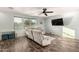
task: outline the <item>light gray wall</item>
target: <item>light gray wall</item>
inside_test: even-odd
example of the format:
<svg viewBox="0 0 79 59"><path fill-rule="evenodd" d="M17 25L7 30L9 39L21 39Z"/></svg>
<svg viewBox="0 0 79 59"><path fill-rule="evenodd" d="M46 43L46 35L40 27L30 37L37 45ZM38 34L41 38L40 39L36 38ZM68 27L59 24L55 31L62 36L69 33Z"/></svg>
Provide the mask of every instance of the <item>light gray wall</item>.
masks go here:
<svg viewBox="0 0 79 59"><path fill-rule="evenodd" d="M62 15L56 15L56 16L47 17L45 18L45 17L33 17L36 18L36 20L38 20L38 25L45 29L45 31L50 33L51 32L51 33L55 33L55 34L62 36L63 26L52 26L51 21L53 19L61 18L62 17ZM1 35L1 32L5 32L5 31L13 31L14 30L14 20L13 21L15 14L11 14L10 13L8 14L8 13L0 12L0 35ZM79 13L75 14L73 17L72 16L69 16L69 17L63 17L64 20L64 26L69 28L75 30L76 38L79 39ZM33 16L30 16L28 17L26 16L26 18L28 18ZM23 17L22 15L18 15L19 16ZM39 23L42 22L42 24ZM16 15L17 16L17 15ZM25 17L25 16L24 17ZM1 38L1 37L0 38Z"/></svg>
<svg viewBox="0 0 79 59"><path fill-rule="evenodd" d="M45 26L44 24L45 28L45 31L53 34L53 33L58 35L62 35L61 31L62 33L62 26L52 26L51 21L51 20L59 18L61 18L61 16L57 15L56 16L52 16L45 19Z"/></svg>
<svg viewBox="0 0 79 59"><path fill-rule="evenodd" d="M15 30L14 29L14 23L13 20L14 22L12 14L8 14L6 13L0 12L0 40L1 38L2 32L11 31Z"/></svg>
<svg viewBox="0 0 79 59"><path fill-rule="evenodd" d="M24 18L35 18L37 20L38 24L37 25L43 28L44 28L43 25L44 25L43 21L44 22L43 20L45 20L41 17L37 17L25 15L16 13L3 12L1 10L0 15L0 40L1 38L2 32L14 31L14 16L16 16ZM20 31L15 32L18 33L18 36L23 36L24 34L24 30L20 30ZM42 22L43 24L41 24L39 23Z"/></svg>
<svg viewBox="0 0 79 59"><path fill-rule="evenodd" d="M14 25L13 20L14 22L13 17L11 14L8 14L0 12L0 32L8 31L12 30L11 31L14 29Z"/></svg>
<svg viewBox="0 0 79 59"><path fill-rule="evenodd" d="M65 27L67 27L74 30L75 31L75 35L76 39L79 39L79 13L75 14L72 18L72 20L70 19L67 20L71 20L70 24Z"/></svg>
<svg viewBox="0 0 79 59"><path fill-rule="evenodd" d="M75 31L75 35L76 39L79 39L79 13L76 14L72 16L70 16L64 17L61 15L62 16L55 15L57 16L48 17L45 21L44 19L45 26L44 24L46 32L52 33L53 35L53 33L58 35L62 36L63 28L63 26L52 26L51 21L53 19L55 19L63 17L63 18L64 23L64 27L66 27L74 30Z"/></svg>
<svg viewBox="0 0 79 59"><path fill-rule="evenodd" d="M44 18L43 17L41 18L37 18L38 22L38 26L40 26L44 31ZM41 23L42 23L42 24L41 25Z"/></svg>

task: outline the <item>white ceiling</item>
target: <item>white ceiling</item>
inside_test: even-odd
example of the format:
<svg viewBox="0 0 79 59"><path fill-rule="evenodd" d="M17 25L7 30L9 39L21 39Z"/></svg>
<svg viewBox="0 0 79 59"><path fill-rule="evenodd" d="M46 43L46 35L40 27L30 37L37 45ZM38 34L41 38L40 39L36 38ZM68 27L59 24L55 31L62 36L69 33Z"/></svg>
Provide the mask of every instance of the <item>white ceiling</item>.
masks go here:
<svg viewBox="0 0 79 59"><path fill-rule="evenodd" d="M13 8L9 7L0 7L0 11L12 12L16 12L28 15L35 16L44 16L47 17L43 14L39 14L43 11L42 10L44 7L12 7ZM75 12L79 11L79 8L78 7L45 7L46 8L47 8L48 11L54 11L54 13L49 13L48 16L59 15L71 12Z"/></svg>

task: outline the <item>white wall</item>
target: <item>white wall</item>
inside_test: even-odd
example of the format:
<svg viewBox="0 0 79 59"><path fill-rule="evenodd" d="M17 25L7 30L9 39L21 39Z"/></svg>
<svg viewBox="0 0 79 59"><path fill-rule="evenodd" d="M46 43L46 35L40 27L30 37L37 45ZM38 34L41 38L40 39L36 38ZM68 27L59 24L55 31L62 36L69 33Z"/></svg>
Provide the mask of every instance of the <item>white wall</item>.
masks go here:
<svg viewBox="0 0 79 59"><path fill-rule="evenodd" d="M43 17L41 18L37 18L38 23L38 27L39 25L44 31L44 18ZM41 25L41 23L42 23L42 24Z"/></svg>
<svg viewBox="0 0 79 59"><path fill-rule="evenodd" d="M3 33L1 32L12 31L14 30L14 25L13 20L14 22L13 17L11 14L4 13L2 12L0 12L0 35ZM0 38L1 40L1 35Z"/></svg>
<svg viewBox="0 0 79 59"><path fill-rule="evenodd" d="M38 20L38 25L45 29L45 31L51 33L49 32L54 33L58 35L62 36L63 27L61 26L52 26L51 21L53 19L61 18L63 16L59 15L55 15L57 16L45 17L47 18L43 17L45 18L41 17L33 17L37 19L35 20ZM0 12L0 36L1 34L1 32L9 31L13 31L14 29L14 22L13 18L14 20L14 15L9 13ZM72 16L67 17L63 17L64 21L64 26L69 28L75 30L76 38L79 39L79 13L76 14ZM27 17L26 15L26 18L28 18L32 16ZM41 21L43 24L40 24ZM20 15L18 16L23 16L21 15ZM16 14L16 16L17 16L17 15ZM64 14L64 16L65 16L65 15ZM24 17L25 17L25 16L24 15ZM1 36L0 37L1 39Z"/></svg>
<svg viewBox="0 0 79 59"><path fill-rule="evenodd" d="M45 26L44 24L46 32L48 32L51 33L49 32L62 36L63 32L62 34L63 30L63 26L52 26L51 21L53 19L55 19L63 17L64 23L64 27L66 27L75 31L75 35L76 39L79 39L79 13L75 14L73 16L71 15L72 16L67 16L66 18L66 15L64 15L65 17L56 15L57 16L48 17L45 21L44 19Z"/></svg>
<svg viewBox="0 0 79 59"><path fill-rule="evenodd" d="M45 19L45 28L46 32L52 33L53 34L54 33L58 35L62 35L61 31L62 33L62 26L52 26L51 21L51 20L59 18L61 18L61 16L57 15L58 16L47 17L49 18Z"/></svg>
<svg viewBox="0 0 79 59"><path fill-rule="evenodd" d="M26 18L35 18L37 20L38 24L38 26L42 27L43 29L44 27L43 28L44 23L42 24L39 23L41 22L45 22L42 20L45 20L41 17L37 17L25 15L17 13L13 13L9 12L11 13L7 12L0 12L0 40L1 38L2 32L14 31L14 16L16 16ZM18 36L23 36L24 34L23 30L24 31L23 29L22 31L18 31L16 32Z"/></svg>
<svg viewBox="0 0 79 59"><path fill-rule="evenodd" d="M14 29L14 25L13 20L14 22L13 17L11 14L8 14L0 12L0 32L8 31L12 30L11 31Z"/></svg>
<svg viewBox="0 0 79 59"><path fill-rule="evenodd" d="M15 31L14 26L14 16L22 17L26 17L23 15L18 13L14 13L8 12L0 11L0 41L2 38L1 39L2 32ZM18 35L21 36L25 34L21 33ZM19 32L21 32L20 30ZM18 31L17 30L17 32L18 32Z"/></svg>
<svg viewBox="0 0 79 59"><path fill-rule="evenodd" d="M67 27L74 30L75 31L75 35L76 39L79 39L79 13L75 14L72 18L72 20L70 19L67 20L71 20L70 24L65 27Z"/></svg>

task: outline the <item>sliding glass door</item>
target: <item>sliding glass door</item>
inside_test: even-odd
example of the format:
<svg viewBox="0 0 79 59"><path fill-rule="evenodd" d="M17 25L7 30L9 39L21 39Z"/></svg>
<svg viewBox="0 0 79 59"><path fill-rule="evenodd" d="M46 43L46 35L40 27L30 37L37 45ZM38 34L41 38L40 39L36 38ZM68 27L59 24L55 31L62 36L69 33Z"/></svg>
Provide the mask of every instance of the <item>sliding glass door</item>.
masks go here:
<svg viewBox="0 0 79 59"><path fill-rule="evenodd" d="M23 18L18 17L14 17L14 26L15 32L17 37L24 36L24 27Z"/></svg>
<svg viewBox="0 0 79 59"><path fill-rule="evenodd" d="M37 20L35 19L24 19L24 23L25 27L35 28L38 24L37 25Z"/></svg>
<svg viewBox="0 0 79 59"><path fill-rule="evenodd" d="M17 37L20 37L25 35L25 28L37 28L38 27L37 20L33 18L34 19L24 18L18 17L14 17L14 29Z"/></svg>

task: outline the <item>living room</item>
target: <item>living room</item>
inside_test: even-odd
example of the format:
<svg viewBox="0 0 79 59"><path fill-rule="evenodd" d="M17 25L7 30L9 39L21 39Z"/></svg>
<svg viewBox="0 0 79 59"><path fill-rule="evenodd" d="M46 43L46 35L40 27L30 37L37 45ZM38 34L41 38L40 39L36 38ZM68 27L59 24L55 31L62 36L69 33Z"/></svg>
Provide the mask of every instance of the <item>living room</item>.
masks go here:
<svg viewBox="0 0 79 59"><path fill-rule="evenodd" d="M78 22L79 8L74 7L68 8L70 7L0 7L0 41L1 39L0 43L0 47L1 45L0 51L5 52L3 51L19 52L45 52L52 51L50 52L65 51L79 51L78 49L79 47L75 44L79 44L78 41L79 37L78 33L79 34L78 30L79 30L78 26L79 24ZM61 21L58 21L59 20Z"/></svg>

